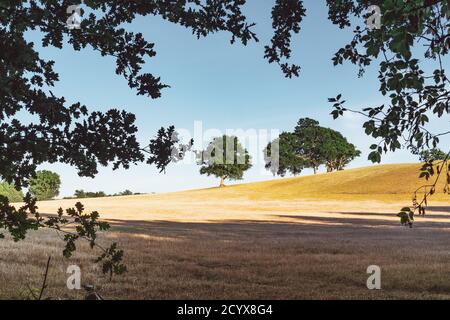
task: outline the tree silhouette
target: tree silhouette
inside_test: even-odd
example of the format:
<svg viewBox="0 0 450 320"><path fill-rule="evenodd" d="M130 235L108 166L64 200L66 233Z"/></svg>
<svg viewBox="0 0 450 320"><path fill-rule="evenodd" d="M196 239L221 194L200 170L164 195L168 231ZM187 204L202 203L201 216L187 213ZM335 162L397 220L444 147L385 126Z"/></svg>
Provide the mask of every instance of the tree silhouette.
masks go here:
<svg viewBox="0 0 450 320"><path fill-rule="evenodd" d="M379 144L373 146L369 159L375 162L380 162L382 153L406 147L414 151L426 148L435 148L443 136L450 135L450 131L431 132L428 125L432 116L442 117L450 114L450 94L449 87L450 81L444 69L443 59L449 53L450 35L449 21L450 5L446 0L426 0L412 1L395 0L391 1L328 1L331 21L342 28L353 27L354 36L351 42L336 53L333 59L335 65L348 61L358 66L362 76L366 67L374 63L379 63L379 78L381 94L389 98L389 103L374 107L366 107L361 110L348 109L341 95L329 99L333 106L333 116L337 118L347 111L359 113L369 118L364 124L366 134L380 140ZM371 29L366 24L366 19L374 13L366 11L373 4L379 5L382 13L380 29ZM414 46L420 46L424 50L414 50Z"/></svg>
<svg viewBox="0 0 450 320"><path fill-rule="evenodd" d="M380 92L389 99L388 103L378 106L370 106L357 110L346 107L341 95L329 99L334 109L332 113L334 118L340 117L347 111L358 113L368 118L364 125L365 133L379 140L379 144L373 144L368 158L374 162L380 162L382 154L405 147L416 153L424 149L437 148L441 138L450 136L450 131L445 129L440 132L434 132L429 128L430 118L448 118L450 111L450 80L444 67L444 60L450 49L450 2L446 0L429 0L407 1L400 0L384 1L339 1L327 0L329 8L329 16L332 22L342 28L353 27L354 36L348 45L338 50L333 59L335 65L348 61L359 67L359 74L363 75L365 68L374 63L379 63L379 72ZM411 225L415 211L422 213L429 197L436 191L436 185L440 177L445 181L444 193L449 194L450 181L447 177L450 170L450 163L442 161L433 169L432 163L426 163L422 168L421 176L428 180L434 172L438 172L437 178L432 185L427 183L413 193L413 210L402 210L399 215L405 225ZM367 19L375 13L366 10L373 4L378 5L382 14L379 28L369 28L366 23ZM419 190L423 192L422 199L418 198Z"/></svg>

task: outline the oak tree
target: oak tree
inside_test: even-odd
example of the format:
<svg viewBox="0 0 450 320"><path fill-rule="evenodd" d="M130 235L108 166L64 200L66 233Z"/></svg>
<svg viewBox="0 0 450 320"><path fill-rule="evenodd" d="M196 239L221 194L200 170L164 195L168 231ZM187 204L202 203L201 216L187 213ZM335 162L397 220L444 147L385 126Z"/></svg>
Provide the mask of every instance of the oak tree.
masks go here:
<svg viewBox="0 0 450 320"><path fill-rule="evenodd" d="M201 158L199 162L201 166L200 170L200 174L209 176L212 175L220 178L220 188L225 186L225 180L241 180L245 171L249 170L252 166L251 162L251 158L248 152L241 144L236 136L230 136L224 135L221 137L216 137L209 143L207 148L201 154Z"/></svg>
<svg viewBox="0 0 450 320"><path fill-rule="evenodd" d="M269 144L264 151L267 169L273 169L272 148L276 144L279 154L278 165L277 169L273 173L283 176L288 172L294 175L298 174L305 168L312 168L315 175L320 165L326 165L328 173L337 170L341 170L356 157L360 156L360 151L352 144L340 133L329 128L325 128L320 126L318 121L308 118L300 118L294 132L284 132L276 139Z"/></svg>
<svg viewBox="0 0 450 320"><path fill-rule="evenodd" d="M300 157L295 153L298 146L298 137L294 133L286 132L282 132L278 138L268 144L264 151L265 167L275 175L284 176L289 172L295 176L301 173L301 171L309 165ZM274 152L278 152L278 157L274 157Z"/></svg>
<svg viewBox="0 0 450 320"><path fill-rule="evenodd" d="M61 183L60 177L57 173L46 170L37 171L35 177L31 178L29 182L29 192L39 201L46 200L50 200L54 198L59 195L59 191Z"/></svg>
<svg viewBox="0 0 450 320"><path fill-rule="evenodd" d="M336 131L329 128L323 128L322 130L324 135L323 142L321 147L321 151L325 160L325 164L327 169L327 172L331 172L335 170L339 171L344 169L350 162L361 155L361 153L353 144L349 143L345 137L341 133Z"/></svg>

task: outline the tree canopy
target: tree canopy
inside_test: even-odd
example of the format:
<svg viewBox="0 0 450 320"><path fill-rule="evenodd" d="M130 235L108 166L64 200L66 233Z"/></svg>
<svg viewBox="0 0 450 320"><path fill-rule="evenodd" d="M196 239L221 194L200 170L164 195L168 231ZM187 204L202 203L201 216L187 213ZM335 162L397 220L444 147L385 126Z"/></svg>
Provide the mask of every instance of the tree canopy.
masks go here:
<svg viewBox="0 0 450 320"><path fill-rule="evenodd" d="M360 151L352 144L340 133L329 128L321 127L318 121L308 118L300 118L293 133L284 132L276 139L269 144L264 151L267 169L271 169L273 165L271 161L272 146L277 143L279 151L279 163L278 170L272 173L283 176L288 172L294 175L298 174L305 168L312 168L315 174L321 165L326 165L328 173L337 170L341 170L356 157L360 155Z"/></svg>
<svg viewBox="0 0 450 320"><path fill-rule="evenodd" d="M29 191L36 199L40 201L45 200L50 200L58 196L61 183L60 177L57 173L46 170L36 172L36 176L29 180Z"/></svg>
<svg viewBox="0 0 450 320"><path fill-rule="evenodd" d="M295 147L295 153L309 165L307 166L314 170L314 174L316 174L319 166L324 162L324 156L322 148L325 139L324 132L323 128L319 126L319 122L315 120L308 118L301 118L298 122L295 128L294 133L297 138L297 144Z"/></svg>
<svg viewBox="0 0 450 320"><path fill-rule="evenodd" d="M295 175L301 174L300 173L307 165L304 160L297 156L296 151L298 140L297 136L294 133L282 132L278 138L268 144L264 151L265 160L266 164L265 165L266 169L271 170L274 175L284 176L288 173ZM275 145L277 145L279 154L277 163L273 163L274 160L272 156L272 152L276 152L276 150L273 150Z"/></svg>
<svg viewBox="0 0 450 320"><path fill-rule="evenodd" d="M251 158L248 152L241 144L236 136L232 136L222 135L224 136L214 138L209 144L206 150L201 152L201 158L199 162L201 166L200 170L200 174L213 175L221 179L220 184L221 187L225 186L224 181L227 180L242 180L244 172L251 168Z"/></svg>
<svg viewBox="0 0 450 320"><path fill-rule="evenodd" d="M428 128L431 118L449 117L450 109L449 79L444 68L444 58L448 55L450 47L450 3L446 0L422 0L354 1L350 0L338 1L328 0L331 21L341 28L353 27L354 36L346 46L338 50L333 58L335 66L347 61L358 66L361 76L367 66L378 62L380 90L381 94L387 98L387 103L377 106L367 106L358 111L347 108L341 95L329 99L334 108L332 114L336 119L346 111L357 112L369 118L364 125L366 134L378 139L379 143L373 145L369 159L375 162L380 162L382 153L406 147L413 150L428 147L436 147L442 137L450 135L450 131L433 132ZM378 5L382 13L380 28L371 29L366 24L366 20L372 13L367 10L372 5Z"/></svg>
<svg viewBox="0 0 450 320"><path fill-rule="evenodd" d="M327 168L327 172L331 172L335 170L343 170L345 166L349 164L352 160L361 155L361 153L353 144L349 143L345 137L341 133L336 131L329 128L322 128L323 136L323 143L321 147L321 152L323 156L324 161Z"/></svg>

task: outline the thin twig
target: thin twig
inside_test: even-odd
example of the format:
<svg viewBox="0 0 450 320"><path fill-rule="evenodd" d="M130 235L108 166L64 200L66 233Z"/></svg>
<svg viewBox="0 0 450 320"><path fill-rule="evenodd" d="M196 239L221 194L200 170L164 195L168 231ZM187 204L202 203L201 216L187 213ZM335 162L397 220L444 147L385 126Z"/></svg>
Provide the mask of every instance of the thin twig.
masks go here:
<svg viewBox="0 0 450 320"><path fill-rule="evenodd" d="M448 152L444 160L443 160L441 165L440 165L438 173L433 184L429 185L425 185L417 189L414 193L415 199L418 191L423 188L430 187L431 187L429 191L424 193L425 194L422 200L419 204L416 204L414 209L416 209L422 206L427 200L428 196L431 196L435 190L438 182L439 182L441 175L444 170L444 168L447 164L447 162L450 158L450 152Z"/></svg>
<svg viewBox="0 0 450 320"><path fill-rule="evenodd" d="M44 292L47 287L47 278L49 270L50 260L51 262L51 256L49 256L46 267L46 269L42 285L38 299L38 300L42 300L42 297Z"/></svg>
<svg viewBox="0 0 450 320"><path fill-rule="evenodd" d="M38 300L38 298L29 285L27 283L27 287L29 292L33 297L35 300Z"/></svg>

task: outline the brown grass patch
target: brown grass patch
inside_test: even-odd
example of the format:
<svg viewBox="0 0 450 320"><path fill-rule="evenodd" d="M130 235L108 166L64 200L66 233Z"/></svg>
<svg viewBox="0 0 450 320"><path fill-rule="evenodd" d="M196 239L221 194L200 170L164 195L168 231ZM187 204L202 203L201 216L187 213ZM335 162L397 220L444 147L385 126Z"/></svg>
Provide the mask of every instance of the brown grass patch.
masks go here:
<svg viewBox="0 0 450 320"><path fill-rule="evenodd" d="M450 253L448 247L450 232L450 204L443 203L431 209L427 217L419 219L413 229L401 228L395 214L402 203L387 204L382 202L290 201L210 200L190 202L189 198L171 201L169 196L147 196L144 203L133 198L115 199L98 199L85 201L90 209L103 206L100 211L113 225L112 231L101 236L103 243L116 241L126 250L125 261L130 271L109 282L92 263L95 254L85 244L81 245L74 257L68 260L61 258L62 243L55 233L47 231L32 232L24 242L14 243L8 239L0 241L0 298L26 298L26 286L39 287L48 255L53 257L48 295L61 298L81 298L84 293L67 290L65 269L71 264L79 264L82 269L82 283L95 285L107 299L358 299L391 299L450 298ZM382 291L371 291L366 288L366 268L374 263L382 268ZM65 202L52 204L67 206Z"/></svg>

